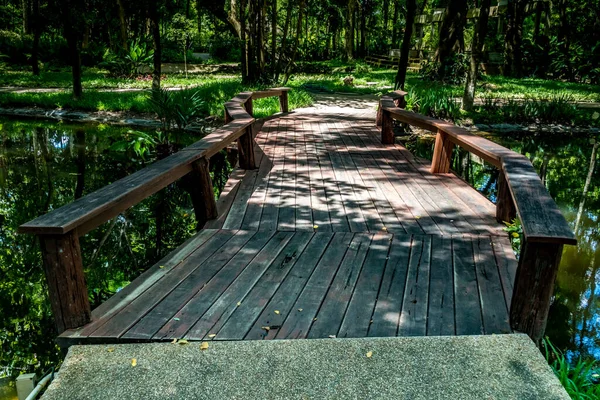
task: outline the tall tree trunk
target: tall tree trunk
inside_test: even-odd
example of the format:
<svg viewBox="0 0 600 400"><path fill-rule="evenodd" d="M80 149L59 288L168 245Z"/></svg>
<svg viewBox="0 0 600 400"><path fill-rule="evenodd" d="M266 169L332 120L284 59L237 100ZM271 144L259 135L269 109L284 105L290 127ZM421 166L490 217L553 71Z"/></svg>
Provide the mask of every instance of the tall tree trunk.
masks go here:
<svg viewBox="0 0 600 400"><path fill-rule="evenodd" d="M383 29L385 34L387 34L388 29L389 25L389 12L390 0L383 0Z"/></svg>
<svg viewBox="0 0 600 400"><path fill-rule="evenodd" d="M407 9L405 30L401 48L401 55L399 61L395 82L395 89L404 89L405 86L406 74L408 66L411 43L414 21L417 9L417 4L416 0L406 0Z"/></svg>
<svg viewBox="0 0 600 400"><path fill-rule="evenodd" d="M160 18L158 10L158 0L150 0L149 9L149 16L151 28L154 52L153 57L153 71L152 90L160 90L161 72L161 61L162 51L160 39Z"/></svg>
<svg viewBox="0 0 600 400"><path fill-rule="evenodd" d="M558 0L558 12L560 24L559 25L558 35L558 39L563 54L567 77L569 80L573 80L573 71L572 66L570 60L570 30L569 17L567 11L569 0Z"/></svg>
<svg viewBox="0 0 600 400"><path fill-rule="evenodd" d="M125 9L123 4L123 0L117 0L119 11L120 34L121 38L121 43L122 47L126 52L128 49L128 42L127 27L125 13Z"/></svg>
<svg viewBox="0 0 600 400"><path fill-rule="evenodd" d="M354 17L356 0L348 0L347 14L345 32L345 40L346 58L351 61L354 57Z"/></svg>
<svg viewBox="0 0 600 400"><path fill-rule="evenodd" d="M297 26L293 52L288 64L287 65L283 82L284 86L288 81L292 66L295 60L299 43L300 37L302 30L302 20L305 7L306 3L306 0L300 0L298 14Z"/></svg>
<svg viewBox="0 0 600 400"><path fill-rule="evenodd" d="M397 25L399 13L399 1L397 0L393 0L394 4L394 10L392 22L392 42L391 44L392 48L395 48L398 38L398 32Z"/></svg>
<svg viewBox="0 0 600 400"><path fill-rule="evenodd" d="M22 0L22 11L23 29L23 33L25 34L29 34L31 33L30 28L31 27L30 20L30 16L31 12L30 8L30 4L29 0Z"/></svg>
<svg viewBox="0 0 600 400"><path fill-rule="evenodd" d="M462 46L463 40L464 28L466 24L467 8L467 0L451 0L445 11L445 15L441 25L440 38L436 54L436 58L440 64L438 74L442 79L444 78L451 60L452 54L458 50Z"/></svg>
<svg viewBox="0 0 600 400"><path fill-rule="evenodd" d="M287 5L286 19L285 20L282 36L281 46L277 63L277 66L275 74L275 82L279 82L279 77L282 67L285 56L286 49L287 45L287 37L289 32L289 28L291 23L291 19L293 8L293 4L294 4L293 0L288 0Z"/></svg>
<svg viewBox="0 0 600 400"><path fill-rule="evenodd" d="M491 4L491 0L482 0L480 6L480 12L476 27L472 46L469 69L467 76L463 98L463 110L471 110L473 107L479 64L482 58L482 52L487 32L489 16L489 9Z"/></svg>
<svg viewBox="0 0 600 400"><path fill-rule="evenodd" d="M504 74L507 76L520 77L522 73L522 47L523 25L526 0L508 0L508 4L506 14L507 23L505 41L505 51L506 57Z"/></svg>
<svg viewBox="0 0 600 400"><path fill-rule="evenodd" d="M32 8L33 30L34 35L32 47L31 62L33 75L37 76L40 74L39 65L39 44L41 32L42 27L40 26L41 22L39 16L39 0L32 0Z"/></svg>
<svg viewBox="0 0 600 400"><path fill-rule="evenodd" d="M272 77L276 76L275 75L276 65L277 35L277 0L271 0L271 59Z"/></svg>
<svg viewBox="0 0 600 400"><path fill-rule="evenodd" d="M65 37L68 45L69 53L69 57L71 64L72 72L73 98L77 100L81 98L82 94L81 71L81 62L79 38L76 30L74 26L74 22L71 17L73 13L73 9L66 12L67 15L64 28L65 32Z"/></svg>
<svg viewBox="0 0 600 400"><path fill-rule="evenodd" d="M367 0L362 0L362 6L360 12L360 58L364 58L366 54L366 22Z"/></svg>

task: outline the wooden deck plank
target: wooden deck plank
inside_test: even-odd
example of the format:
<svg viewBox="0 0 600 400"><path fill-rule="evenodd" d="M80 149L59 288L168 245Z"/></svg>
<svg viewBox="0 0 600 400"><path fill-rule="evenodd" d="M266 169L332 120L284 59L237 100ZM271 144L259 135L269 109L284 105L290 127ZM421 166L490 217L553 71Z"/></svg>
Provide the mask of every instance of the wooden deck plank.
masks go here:
<svg viewBox="0 0 600 400"><path fill-rule="evenodd" d="M308 232L297 232L288 243L286 247L265 273L258 281L241 303L232 314L229 319L216 334L215 340L225 340L242 339L249 330L290 271L294 268L296 263L302 255L304 250L315 234Z"/></svg>
<svg viewBox="0 0 600 400"><path fill-rule="evenodd" d="M484 330L486 334L510 333L511 331L509 320L509 316L506 305L497 263L492 246L491 238L487 237L480 237L473 240L474 254L477 276L477 281L479 288L482 311Z"/></svg>
<svg viewBox="0 0 600 400"><path fill-rule="evenodd" d="M122 337L127 338L145 339L149 338L160 339L175 337L182 337L192 324L198 320L202 314L198 315L207 301L210 305L220 293L240 272L244 265L251 261L251 250L262 248L271 236L263 233L250 235L249 232L235 243L231 240L227 247L227 250L214 255L191 274L153 309ZM203 299L200 305L198 298Z"/></svg>
<svg viewBox="0 0 600 400"><path fill-rule="evenodd" d="M506 234L502 236L492 236L492 240L496 261L500 274L507 310L510 311L510 306L513 290L517 267L517 261L514 255L510 241Z"/></svg>
<svg viewBox="0 0 600 400"><path fill-rule="evenodd" d="M294 126L295 132L294 136L297 140L296 171L297 171L296 180L296 231L314 231L313 215L311 205L311 192L308 159L306 153L306 136L301 124L296 123Z"/></svg>
<svg viewBox="0 0 600 400"><path fill-rule="evenodd" d="M283 231L294 231L296 223L296 213L295 209L296 203L296 177L297 173L296 168L297 140L296 136L297 134L290 120L286 121L286 138L288 142L284 150L284 160L283 175L281 191L281 202L278 215L278 230Z"/></svg>
<svg viewBox="0 0 600 400"><path fill-rule="evenodd" d="M286 144L289 139L286 135L286 120L280 120L277 129L276 141L271 150L273 165L268 175L265 194L260 221L260 230L277 230L284 171L284 155Z"/></svg>
<svg viewBox="0 0 600 400"><path fill-rule="evenodd" d="M380 287L385 266L389 251L391 234L376 234L373 239L366 258L352 297L350 301L339 332L339 337L366 337L368 332Z"/></svg>
<svg viewBox="0 0 600 400"><path fill-rule="evenodd" d="M329 214L329 210L327 206L327 198L323 182L321 170L318 160L315 143L313 122L309 119L302 122L305 139L305 144L309 173L310 195L311 205L314 225L319 229L325 231L331 231L332 229Z"/></svg>
<svg viewBox="0 0 600 400"><path fill-rule="evenodd" d="M228 318L243 300L246 295L260 278L271 264L275 261L292 237L294 233L288 232L277 232L244 269L231 285L230 284L200 319L191 328L185 335L186 338L193 340L200 340L210 333L212 329L218 331Z"/></svg>
<svg viewBox="0 0 600 400"><path fill-rule="evenodd" d="M147 290L117 313L104 324L93 331L83 333L88 337L119 337L123 334L160 301L166 295L201 264L207 259L224 246L231 239L235 237L236 231L218 231L211 239L197 249L193 254L186 258L184 262L153 286L151 290Z"/></svg>
<svg viewBox="0 0 600 400"><path fill-rule="evenodd" d="M305 338L317 314L322 302L352 239L353 233L336 233L300 295L279 329L275 332L269 331L267 338L274 336L279 339Z"/></svg>
<svg viewBox="0 0 600 400"><path fill-rule="evenodd" d="M293 269L285 278L273 296L265 307L248 332L245 334L244 339L261 339L270 334L273 338L277 331L284 321L286 316L290 314L297 299L329 245L333 237L333 233L329 232L316 232L311 241L295 265ZM270 327L269 331L262 328L264 327Z"/></svg>
<svg viewBox="0 0 600 400"><path fill-rule="evenodd" d="M377 301L368 333L368 336L375 337L385 337L397 335L402 307L409 263L412 240L412 235L394 235L393 239L390 245L390 252L386 264Z"/></svg>
<svg viewBox="0 0 600 400"><path fill-rule="evenodd" d="M446 237L432 237L431 260L428 309L428 313L427 336L433 336L455 335L455 332L453 269L452 246L451 239Z"/></svg>
<svg viewBox="0 0 600 400"><path fill-rule="evenodd" d="M427 327L427 317L429 297L429 282L431 262L431 236L419 236L415 235L412 242L410 259L405 291L400 320L398 334L400 336L425 336Z"/></svg>
<svg viewBox="0 0 600 400"><path fill-rule="evenodd" d="M350 244L332 283L318 312L316 319L313 323L308 334L308 338L325 338L338 335L338 330L342 323L347 306L350 300L370 246L373 234L356 234Z"/></svg>
<svg viewBox="0 0 600 400"><path fill-rule="evenodd" d="M474 262L473 248L471 239L458 236L453 238L454 289L455 299L455 310L456 334L461 335L478 335L484 333L476 274Z"/></svg>

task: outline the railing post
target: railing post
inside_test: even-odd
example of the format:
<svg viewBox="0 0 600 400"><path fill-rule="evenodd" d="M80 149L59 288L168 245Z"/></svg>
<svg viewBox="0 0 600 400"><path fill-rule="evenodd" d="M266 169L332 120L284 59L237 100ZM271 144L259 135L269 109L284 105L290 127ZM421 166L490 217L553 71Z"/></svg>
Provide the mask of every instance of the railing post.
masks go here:
<svg viewBox="0 0 600 400"><path fill-rule="evenodd" d="M253 102L252 98L249 98L244 104L246 111L250 116L253 116Z"/></svg>
<svg viewBox="0 0 600 400"><path fill-rule="evenodd" d="M238 139L238 155L239 165L241 169L247 170L251 170L256 169L255 157L254 150L254 145L255 143L253 135L253 125L246 128L246 132Z"/></svg>
<svg viewBox="0 0 600 400"><path fill-rule="evenodd" d="M62 235L39 235L44 269L48 284L49 297L58 333L62 333L66 330L83 326L91 320L91 311L87 287L85 281L78 235L76 229Z"/></svg>
<svg viewBox="0 0 600 400"><path fill-rule="evenodd" d="M381 115L381 140L383 144L394 144L393 120L391 116L390 112L383 109Z"/></svg>
<svg viewBox="0 0 600 400"><path fill-rule="evenodd" d="M226 106L225 108L224 106L224 114L225 124L229 123L229 122L233 121L233 119L229 113Z"/></svg>
<svg viewBox="0 0 600 400"><path fill-rule="evenodd" d="M562 254L563 245L554 243L542 243L538 242L530 243L525 239L522 247L516 274L510 310L510 322L513 330L528 334L535 343L539 344L543 338L546 325L556 277Z"/></svg>
<svg viewBox="0 0 600 400"><path fill-rule="evenodd" d="M187 181L186 190L189 191L194 209L197 225L197 229L201 229L208 220L216 219L218 214L212 181L210 177L209 164L208 160L203 157L197 161L192 165L193 171L186 177Z"/></svg>
<svg viewBox="0 0 600 400"><path fill-rule="evenodd" d="M431 168L431 173L449 173L452 157L452 153L454 148L454 144L446 133L440 130L437 131L436 139L432 161Z"/></svg>
<svg viewBox="0 0 600 400"><path fill-rule="evenodd" d="M497 183L497 190L496 213L496 218L498 222L509 222L513 221L517 214L515 206L504 171L500 170Z"/></svg>
<svg viewBox="0 0 600 400"><path fill-rule="evenodd" d="M288 97L288 90L282 90L280 97L279 95L280 110L283 114L289 112Z"/></svg>

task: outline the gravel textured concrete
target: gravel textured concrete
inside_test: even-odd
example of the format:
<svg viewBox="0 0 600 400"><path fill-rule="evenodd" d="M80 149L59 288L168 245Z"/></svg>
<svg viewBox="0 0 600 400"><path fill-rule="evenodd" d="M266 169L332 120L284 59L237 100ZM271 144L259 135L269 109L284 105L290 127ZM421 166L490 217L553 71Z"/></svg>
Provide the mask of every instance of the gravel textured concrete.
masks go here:
<svg viewBox="0 0 600 400"><path fill-rule="evenodd" d="M202 350L199 342L184 344L163 343L72 346L58 375L45 394L43 400L78 399L373 399L570 399L535 346L525 335L507 335L442 337L334 339L224 342L210 341L208 349Z"/></svg>

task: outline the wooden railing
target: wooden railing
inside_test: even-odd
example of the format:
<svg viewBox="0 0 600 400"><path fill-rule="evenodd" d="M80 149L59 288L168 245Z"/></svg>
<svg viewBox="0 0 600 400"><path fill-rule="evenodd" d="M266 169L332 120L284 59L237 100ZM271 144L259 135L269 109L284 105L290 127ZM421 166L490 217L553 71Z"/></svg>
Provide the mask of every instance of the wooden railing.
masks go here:
<svg viewBox="0 0 600 400"><path fill-rule="evenodd" d="M217 209L208 166L210 157L237 140L238 144L240 168L255 169L253 126L255 120L252 115L252 99L279 96L281 112L288 112L288 88L277 88L264 91L241 93L225 104L226 124L190 146L141 170L20 226L19 233L35 234L39 237L51 304L57 328L60 333L68 329L79 327L90 321L91 314L88 292L85 282L79 239L83 235L116 216L125 210L185 176L193 182L191 195L197 219L206 221L217 217Z"/></svg>
<svg viewBox="0 0 600 400"><path fill-rule="evenodd" d="M392 119L437 133L431 167L431 173L446 173L450 171L452 153L455 144L476 155L499 169L498 190L496 208L496 219L500 222L513 220L518 214L523 230L524 238L521 249L510 308L510 321L512 329L527 333L537 344L542 339L545 329L556 276L562 253L563 245L576 245L577 241L573 232L562 214L544 186L531 163L526 157L450 123L404 110L406 92L397 91L381 98L377 121L382 130L382 143L387 144L394 144L394 134L392 128Z"/></svg>

